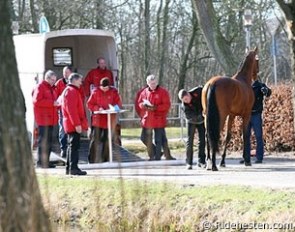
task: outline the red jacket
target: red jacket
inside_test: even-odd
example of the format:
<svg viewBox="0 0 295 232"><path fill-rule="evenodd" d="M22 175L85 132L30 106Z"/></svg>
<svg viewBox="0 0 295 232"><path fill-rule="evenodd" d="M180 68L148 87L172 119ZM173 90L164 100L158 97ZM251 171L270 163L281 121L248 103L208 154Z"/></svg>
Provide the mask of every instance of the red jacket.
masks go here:
<svg viewBox="0 0 295 232"><path fill-rule="evenodd" d="M57 95L57 97L59 97L67 86L67 82L65 78L62 78L58 80L57 81L54 86L55 86L55 90ZM82 85L79 89L79 91L82 97L83 102L85 97L84 91Z"/></svg>
<svg viewBox="0 0 295 232"><path fill-rule="evenodd" d="M75 127L80 125L84 131L88 129L88 124L83 104L82 99L79 88L73 85L69 84L64 91L62 101L62 106L61 106L63 117L63 124L65 132L67 133L76 132Z"/></svg>
<svg viewBox="0 0 295 232"><path fill-rule="evenodd" d="M39 83L33 91L33 97L32 95L33 100L34 114L36 122L38 126L53 126L57 124L58 120L57 108L58 107L54 106L54 103L57 99L57 97L53 87L46 81L43 80L40 84Z"/></svg>
<svg viewBox="0 0 295 232"><path fill-rule="evenodd" d="M153 91L148 87L147 87L141 92L139 97L137 103L140 109L144 112L143 116L141 120L142 127L147 128L163 128L166 126L167 122L167 115L169 111L171 104L169 94L167 90L159 86L154 90ZM144 99L149 101L150 103L156 107L155 110L146 110L142 103Z"/></svg>
<svg viewBox="0 0 295 232"><path fill-rule="evenodd" d="M121 109L122 105L121 99L118 92L116 88L112 87L111 86L109 90L105 92L103 91L99 88L95 89L90 96L90 97L87 102L87 106L90 111L92 112L97 111L101 108L105 109L109 109L109 104L113 106L118 105ZM106 129L107 127L107 115L105 114L92 114L92 126ZM112 121L116 118L116 114L112 114Z"/></svg>
<svg viewBox="0 0 295 232"><path fill-rule="evenodd" d="M111 71L107 69L100 69L98 66L97 68L90 70L86 76L84 80L84 92L87 97L91 95L90 86L91 84L95 86L94 87L98 88L100 84L101 79L105 78L103 77L108 77L110 81L110 85L113 86L114 86L114 84L113 75Z"/></svg>
<svg viewBox="0 0 295 232"><path fill-rule="evenodd" d="M141 118L144 116L145 112L145 111L140 108L138 103L137 103L139 99L140 95L145 88L147 88L147 86L146 86L142 88L137 92L134 102L135 106L135 110L138 116Z"/></svg>

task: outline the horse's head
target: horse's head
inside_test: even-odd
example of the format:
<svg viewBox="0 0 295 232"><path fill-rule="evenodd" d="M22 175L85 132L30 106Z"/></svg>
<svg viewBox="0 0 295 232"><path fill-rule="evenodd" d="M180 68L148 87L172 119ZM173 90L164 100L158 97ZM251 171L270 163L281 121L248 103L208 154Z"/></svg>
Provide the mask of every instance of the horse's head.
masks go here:
<svg viewBox="0 0 295 232"><path fill-rule="evenodd" d="M252 80L254 81L258 79L259 67L259 57L256 51L255 61L254 68L253 66L253 71ZM256 50L257 52L257 49Z"/></svg>
<svg viewBox="0 0 295 232"><path fill-rule="evenodd" d="M247 82L251 82L251 80L256 80L257 78L257 74L259 70L259 65L258 54L257 56L258 50L256 46L254 49L249 51L240 66L238 73L238 75L247 79Z"/></svg>

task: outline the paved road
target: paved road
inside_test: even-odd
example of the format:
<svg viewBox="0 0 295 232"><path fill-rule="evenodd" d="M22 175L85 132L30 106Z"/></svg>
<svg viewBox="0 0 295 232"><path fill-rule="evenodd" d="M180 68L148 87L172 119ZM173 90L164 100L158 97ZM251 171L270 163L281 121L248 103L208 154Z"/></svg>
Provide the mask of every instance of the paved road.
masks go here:
<svg viewBox="0 0 295 232"><path fill-rule="evenodd" d="M168 162L164 161L150 162L142 162L137 167L115 168L110 168L111 165L106 164L100 167L89 166L81 164L84 168L88 169L88 177L78 177L81 178L99 178L112 179L116 178L131 179L135 179L149 181L164 181L188 185L202 186L205 185L219 185L223 184L228 185L242 185L258 187L283 188L295 188L295 155L289 155L288 157L278 158L275 156L266 156L264 164L253 164L253 166L249 167L239 164L239 158L233 158L227 159L227 168L219 168L219 172L208 171L194 166L192 170L186 170L183 160L172 161ZM56 175L64 175L65 171L65 167L58 167L55 169L36 169L37 173L44 173ZM132 166L131 162L128 166Z"/></svg>

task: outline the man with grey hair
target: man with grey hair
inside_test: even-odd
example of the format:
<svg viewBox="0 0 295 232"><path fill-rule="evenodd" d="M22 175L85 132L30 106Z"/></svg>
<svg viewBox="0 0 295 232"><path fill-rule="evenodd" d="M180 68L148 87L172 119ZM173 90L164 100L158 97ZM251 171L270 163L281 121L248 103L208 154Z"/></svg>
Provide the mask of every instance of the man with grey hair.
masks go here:
<svg viewBox="0 0 295 232"><path fill-rule="evenodd" d="M56 166L49 162L50 154L52 149L53 133L53 126L57 125L58 119L57 108L58 106L57 97L53 87L57 77L55 73L51 70L48 70L45 74L44 79L41 83L39 83L33 91L33 104L35 120L38 127L38 152L37 150L38 157L37 166L44 168L53 168Z"/></svg>
<svg viewBox="0 0 295 232"><path fill-rule="evenodd" d="M149 154L149 160L161 160L161 150L163 146L164 152L166 156L166 159L176 159L171 156L166 135L165 129L167 122L167 115L169 111L171 104L169 95L168 91L164 88L158 85L158 80L154 75L150 75L146 77L147 87L140 92L135 104L136 104L141 113L141 122L142 130L141 139L143 143L147 146L148 156ZM155 133L155 146L152 140L153 136L153 129Z"/></svg>
<svg viewBox="0 0 295 232"><path fill-rule="evenodd" d="M77 175L85 175L88 173L78 168L79 155L80 141L80 136L83 131L88 131L88 122L86 116L82 99L79 88L81 87L82 83L82 76L77 73L72 73L69 77L69 83L62 95L61 104L62 111L63 117L63 126L68 138L67 158L66 169L66 174Z"/></svg>

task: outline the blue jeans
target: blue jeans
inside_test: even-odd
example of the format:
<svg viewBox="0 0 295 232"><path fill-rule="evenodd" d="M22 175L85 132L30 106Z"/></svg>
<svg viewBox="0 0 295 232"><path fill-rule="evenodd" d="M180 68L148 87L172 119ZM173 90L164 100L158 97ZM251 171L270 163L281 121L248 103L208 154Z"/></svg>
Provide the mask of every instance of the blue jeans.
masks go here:
<svg viewBox="0 0 295 232"><path fill-rule="evenodd" d="M256 156L257 160L261 161L263 160L264 152L264 143L263 139L262 122L262 117L261 113L255 113L257 114L252 114L250 120L247 130L246 141L247 139L246 154L250 156L251 144L250 140L251 134L251 129L253 128L256 140Z"/></svg>
<svg viewBox="0 0 295 232"><path fill-rule="evenodd" d="M61 110L59 110L59 123L58 121L59 127L59 139L60 147L62 151L66 151L67 147L67 135L64 130L63 123L63 116Z"/></svg>

